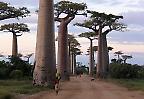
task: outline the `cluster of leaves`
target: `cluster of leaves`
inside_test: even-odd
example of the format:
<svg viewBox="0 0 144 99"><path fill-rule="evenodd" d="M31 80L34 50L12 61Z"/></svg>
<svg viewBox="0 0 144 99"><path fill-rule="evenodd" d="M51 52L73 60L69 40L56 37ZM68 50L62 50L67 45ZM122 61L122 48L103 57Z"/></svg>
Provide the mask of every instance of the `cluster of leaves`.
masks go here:
<svg viewBox="0 0 144 99"><path fill-rule="evenodd" d="M110 65L110 76L114 78L129 78L127 79L135 78L144 79L144 67L136 65L126 64L112 63Z"/></svg>
<svg viewBox="0 0 144 99"><path fill-rule="evenodd" d="M0 31L11 32L17 34L17 33L28 32L30 31L27 25L23 23L10 23L12 24L7 24L3 25L0 27ZM21 33L21 35L22 35L22 34Z"/></svg>
<svg viewBox="0 0 144 99"><path fill-rule="evenodd" d="M76 67L75 71L77 75L84 74L88 74L88 67L84 66L79 66L81 67Z"/></svg>
<svg viewBox="0 0 144 99"><path fill-rule="evenodd" d="M0 20L9 19L10 18L14 18L25 17L31 12L29 11L28 11L26 7L18 8L13 7L8 4L9 3L0 2Z"/></svg>
<svg viewBox="0 0 144 99"><path fill-rule="evenodd" d="M8 78L22 79L24 77L31 77L32 75L32 66L30 65L26 62L22 60L18 57L10 57L10 62L0 61L0 79L10 79Z"/></svg>
<svg viewBox="0 0 144 99"><path fill-rule="evenodd" d="M84 3L75 3L68 1L61 1L57 3L54 5L54 7L56 12L55 13L56 16L59 17L59 15L63 13L69 15L69 17L71 17L79 13L77 12L80 11L81 11L87 8L86 4Z"/></svg>

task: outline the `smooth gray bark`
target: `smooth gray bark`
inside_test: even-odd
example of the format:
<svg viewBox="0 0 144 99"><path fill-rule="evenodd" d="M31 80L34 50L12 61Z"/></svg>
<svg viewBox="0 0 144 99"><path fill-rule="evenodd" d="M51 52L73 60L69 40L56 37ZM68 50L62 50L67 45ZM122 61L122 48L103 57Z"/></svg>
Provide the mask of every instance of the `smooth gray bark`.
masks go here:
<svg viewBox="0 0 144 99"><path fill-rule="evenodd" d="M102 56L103 70L104 76L105 78L108 74L109 70L109 56L107 42L106 35L104 32L102 35L102 40L103 40L102 44L103 42L102 47Z"/></svg>
<svg viewBox="0 0 144 99"><path fill-rule="evenodd" d="M68 51L68 37L67 28L67 24L64 19L62 19L60 25L59 24L58 39L58 64L59 70L58 70L61 75L61 79L64 80L69 80L69 69L68 71L69 65L68 67L69 63L68 65L69 58Z"/></svg>
<svg viewBox="0 0 144 99"><path fill-rule="evenodd" d="M56 69L55 51L55 41L54 24L54 17L53 0L40 0L39 3L38 21L38 29L36 45L36 63L33 76L33 83L36 85L47 86L51 86L53 87L54 85Z"/></svg>
<svg viewBox="0 0 144 99"><path fill-rule="evenodd" d="M12 49L12 56L17 56L18 52L17 37L18 36L14 33L13 32L13 36Z"/></svg>
<svg viewBox="0 0 144 99"><path fill-rule="evenodd" d="M103 43L102 36L102 30L100 26L98 34L98 48L97 61L97 78L103 78L103 68L102 57L103 59L102 54L102 41Z"/></svg>
<svg viewBox="0 0 144 99"><path fill-rule="evenodd" d="M90 65L89 72L90 76L93 76L94 70L94 58L93 45L93 39L90 39Z"/></svg>

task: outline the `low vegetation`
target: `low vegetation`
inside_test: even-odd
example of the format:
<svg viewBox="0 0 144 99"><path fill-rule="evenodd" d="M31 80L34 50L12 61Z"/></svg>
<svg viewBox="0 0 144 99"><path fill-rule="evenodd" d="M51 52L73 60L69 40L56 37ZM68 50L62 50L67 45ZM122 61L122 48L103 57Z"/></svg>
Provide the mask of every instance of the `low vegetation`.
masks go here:
<svg viewBox="0 0 144 99"><path fill-rule="evenodd" d="M127 63L123 64L115 63L111 63L110 66L110 74L109 72L110 76L110 77L114 78L123 79L144 79L144 67L137 65L125 64Z"/></svg>
<svg viewBox="0 0 144 99"><path fill-rule="evenodd" d="M0 80L0 99L13 99L16 94L31 94L41 91L48 90L50 89L46 87L34 86L32 85L32 81L30 80L19 80L21 81L15 80Z"/></svg>
<svg viewBox="0 0 144 99"><path fill-rule="evenodd" d="M129 89L127 90L139 90L144 91L144 80L140 79L110 79L106 80L117 84L121 86L123 86L127 88Z"/></svg>
<svg viewBox="0 0 144 99"><path fill-rule="evenodd" d="M49 88L47 87L33 86L32 81L33 66L22 60L18 57L10 57L8 62L2 61L0 61L0 99L13 99L16 94L30 94L38 92L44 90L48 90Z"/></svg>

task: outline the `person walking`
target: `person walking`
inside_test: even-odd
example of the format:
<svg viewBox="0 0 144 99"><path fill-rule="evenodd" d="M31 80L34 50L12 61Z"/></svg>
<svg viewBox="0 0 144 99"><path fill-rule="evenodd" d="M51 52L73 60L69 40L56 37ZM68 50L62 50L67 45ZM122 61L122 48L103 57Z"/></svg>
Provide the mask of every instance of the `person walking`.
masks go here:
<svg viewBox="0 0 144 99"><path fill-rule="evenodd" d="M61 78L59 73L56 73L55 86L56 95L58 95L59 89L59 82Z"/></svg>

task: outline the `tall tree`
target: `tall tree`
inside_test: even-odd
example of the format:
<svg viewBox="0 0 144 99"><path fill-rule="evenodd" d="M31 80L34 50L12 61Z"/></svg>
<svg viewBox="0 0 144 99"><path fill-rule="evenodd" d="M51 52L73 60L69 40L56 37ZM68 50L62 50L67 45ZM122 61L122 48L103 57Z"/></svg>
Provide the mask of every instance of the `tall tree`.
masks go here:
<svg viewBox="0 0 144 99"><path fill-rule="evenodd" d="M36 60L35 67L33 75L33 84L36 85L45 86L49 86L54 87L54 83L56 71L56 67L55 52L55 41L54 24L54 8L53 0L39 0L39 4L38 21L38 30L37 34L36 49Z"/></svg>
<svg viewBox="0 0 144 99"><path fill-rule="evenodd" d="M80 47L80 43L77 41L73 35L68 34L68 45L69 59L69 64L70 68L69 66L69 71L72 75L73 73L73 68L74 70L73 66L74 67L73 54L72 50L73 51L72 49L79 47Z"/></svg>
<svg viewBox="0 0 144 99"><path fill-rule="evenodd" d="M89 60L90 58L90 63L89 61L90 64L89 69L89 73L92 77L93 75L94 71L93 73L94 67L94 57L93 44L93 40L96 39L96 35L97 36L95 32L86 32L81 34L78 36L88 38L90 41L90 53L89 51L90 55L89 53L90 57Z"/></svg>
<svg viewBox="0 0 144 99"><path fill-rule="evenodd" d="M127 59L131 59L133 57L130 55L122 55L122 57L125 64L126 62Z"/></svg>
<svg viewBox="0 0 144 99"><path fill-rule="evenodd" d="M11 18L17 18L22 17L22 18L27 16L30 12L26 7L18 8L16 8L11 6L7 3L1 2L0 0L0 20L3 20Z"/></svg>
<svg viewBox="0 0 144 99"><path fill-rule="evenodd" d="M68 67L67 67L69 63L68 62L68 31L67 27L70 22L74 19L76 15L83 15L80 12L84 11L87 7L86 4L82 3L75 3L68 1L61 1L57 3L56 3L54 7L55 7L55 21L61 22L60 23L58 33L58 68L59 66L58 72L60 72L62 80L69 80L69 78ZM62 15L66 15L62 18L60 16Z"/></svg>
<svg viewBox="0 0 144 99"><path fill-rule="evenodd" d="M98 34L98 56L97 60L98 58L97 71L97 77L99 78L103 78L105 77L107 73L106 68L108 67L109 63L109 58L107 46L107 42L106 35L113 30L121 31L124 27L125 28L127 27L123 24L118 22L119 19L123 18L122 16L118 16L110 14L101 13L94 11L86 11L91 14L90 19L84 21L86 22L82 23L78 23L75 25L87 28L92 30L96 33Z"/></svg>
<svg viewBox="0 0 144 99"><path fill-rule="evenodd" d="M121 60L120 55L125 54L121 51L118 51L113 54L117 55L117 60Z"/></svg>
<svg viewBox="0 0 144 99"><path fill-rule="evenodd" d="M7 24L3 25L0 27L0 31L9 32L11 32L13 35L12 49L12 56L17 56L18 54L18 48L17 41L17 37L22 36L23 32L29 32L30 31L27 25L22 23L10 23L12 24Z"/></svg>
<svg viewBox="0 0 144 99"><path fill-rule="evenodd" d="M23 57L27 58L27 62L29 63L30 59L34 53L30 53L32 54L28 54Z"/></svg>
<svg viewBox="0 0 144 99"><path fill-rule="evenodd" d="M73 67L72 72L74 74L76 74L75 70L76 68L76 57L77 55L81 55L82 52L81 51L79 48L73 47L72 49L71 47L72 60L73 65L71 66Z"/></svg>

